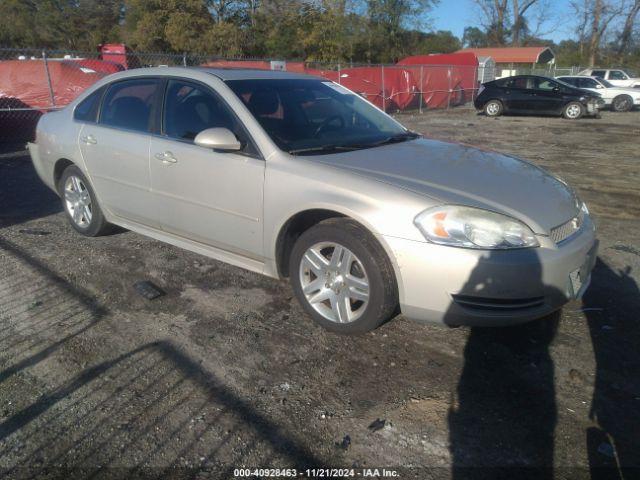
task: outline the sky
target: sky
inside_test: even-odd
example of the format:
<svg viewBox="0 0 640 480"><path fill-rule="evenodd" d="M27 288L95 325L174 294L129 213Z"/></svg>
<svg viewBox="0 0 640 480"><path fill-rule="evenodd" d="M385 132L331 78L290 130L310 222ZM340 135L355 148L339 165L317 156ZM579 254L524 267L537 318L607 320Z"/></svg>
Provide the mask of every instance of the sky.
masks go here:
<svg viewBox="0 0 640 480"><path fill-rule="evenodd" d="M431 24L434 30L451 30L457 37L462 38L465 26L479 26L478 10L473 0L440 0L439 4L430 12ZM572 37L572 29L570 24L571 14L569 4L571 0L550 0L548 4L553 11L550 16L552 17L545 26L544 38L548 38L556 42Z"/></svg>

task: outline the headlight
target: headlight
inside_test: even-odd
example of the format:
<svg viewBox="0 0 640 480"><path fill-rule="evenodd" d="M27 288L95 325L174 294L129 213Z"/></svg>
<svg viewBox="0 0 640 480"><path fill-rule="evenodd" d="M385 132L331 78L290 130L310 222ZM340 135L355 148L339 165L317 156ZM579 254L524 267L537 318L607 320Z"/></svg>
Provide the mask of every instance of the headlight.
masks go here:
<svg viewBox="0 0 640 480"><path fill-rule="evenodd" d="M511 217L482 209L460 206L446 205L432 208L426 210L415 217L414 223L423 234L427 240L438 244L477 249L509 249L514 248L537 247L539 244L532 230L525 224Z"/></svg>
<svg viewBox="0 0 640 480"><path fill-rule="evenodd" d="M580 208L582 212L586 215L589 215L589 211L587 206L585 202L581 202L581 206Z"/></svg>

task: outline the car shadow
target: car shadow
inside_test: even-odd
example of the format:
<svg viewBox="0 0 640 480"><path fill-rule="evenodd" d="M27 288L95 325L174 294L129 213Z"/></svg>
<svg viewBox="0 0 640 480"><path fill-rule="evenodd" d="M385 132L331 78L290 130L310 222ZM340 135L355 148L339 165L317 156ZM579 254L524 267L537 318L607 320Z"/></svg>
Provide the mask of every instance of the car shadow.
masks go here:
<svg viewBox="0 0 640 480"><path fill-rule="evenodd" d="M589 328L596 364L594 388L590 412L590 418L593 424L586 432L589 463L592 479L631 479L640 477L640 397L640 325L638 315L640 311L640 287L630 275L630 267L618 272L600 259L594 268L592 284L583 299L583 308Z"/></svg>
<svg viewBox="0 0 640 480"><path fill-rule="evenodd" d="M520 325L504 327L471 327L464 351L464 364L448 417L453 479L504 478L552 478L554 437L557 415L554 380L554 365L549 352L549 347L555 336L560 316L558 311L542 319ZM495 292L510 292L509 280L501 275L496 275L496 269L488 264L499 262L504 252L496 251L488 254L475 268L461 292L481 297L496 297ZM532 297L564 294L542 282L542 268L535 249L523 250L523 270L521 275L529 280L528 290ZM455 323L455 315L459 308L454 301L445 317L445 323Z"/></svg>
<svg viewBox="0 0 640 480"><path fill-rule="evenodd" d="M305 445L317 443L312 431L300 438L256 408L251 400L242 396L171 340L141 341L140 345L114 352L105 359L105 351L96 343L107 334L116 335L113 324L119 320L91 296L76 287L11 241L0 238L0 267L4 275L0 280L0 383L2 395L11 395L0 407L0 476L4 478L138 478L193 477L232 478L234 468L244 464L253 466L288 465L292 468L321 467L326 463Z"/></svg>
<svg viewBox="0 0 640 480"><path fill-rule="evenodd" d="M464 351L464 364L448 417L453 479L504 478L554 478L554 432L558 416L555 395L555 368L548 349L556 334L561 313L557 312L540 320L513 327L487 328L471 327ZM595 380L589 421L593 425L586 430L587 455L592 479L625 479L638 478L640 471L640 455L636 446L640 443L640 391L637 386L640 375L640 325L637 320L640 309L640 289L628 270L616 271L599 258L592 273L592 281L583 298L583 312L587 321L595 357ZM501 281L479 263L462 290L482 295L489 286ZM560 293L544 285L541 279L541 266L533 261L527 269L528 276L538 279L540 291L552 296Z"/></svg>
<svg viewBox="0 0 640 480"><path fill-rule="evenodd" d="M8 227L61 212L62 208L59 197L47 187L43 183L37 175L29 156L19 152L14 157L4 153L0 158L0 228Z"/></svg>

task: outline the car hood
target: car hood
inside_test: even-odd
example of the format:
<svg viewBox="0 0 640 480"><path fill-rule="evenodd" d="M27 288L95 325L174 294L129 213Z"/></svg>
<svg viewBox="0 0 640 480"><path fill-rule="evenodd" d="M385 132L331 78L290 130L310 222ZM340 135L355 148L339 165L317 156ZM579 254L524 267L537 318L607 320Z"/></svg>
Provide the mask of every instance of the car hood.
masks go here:
<svg viewBox="0 0 640 480"><path fill-rule="evenodd" d="M579 207L576 195L565 183L537 166L511 156L463 145L422 138L401 143L337 154L318 156L313 159L325 164L344 169L429 197L440 203L459 204L483 208L508 214L525 222L537 233L547 234L551 228L558 226L577 215Z"/></svg>
<svg viewBox="0 0 640 480"><path fill-rule="evenodd" d="M610 91L617 93L615 94L628 94L633 97L640 97L640 89L632 87L612 87L605 90Z"/></svg>

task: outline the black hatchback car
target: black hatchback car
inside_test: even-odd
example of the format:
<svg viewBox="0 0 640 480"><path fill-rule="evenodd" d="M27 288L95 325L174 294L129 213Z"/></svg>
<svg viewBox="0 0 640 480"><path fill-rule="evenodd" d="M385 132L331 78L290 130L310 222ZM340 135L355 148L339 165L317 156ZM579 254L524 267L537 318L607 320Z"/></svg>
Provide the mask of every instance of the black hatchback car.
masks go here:
<svg viewBox="0 0 640 480"><path fill-rule="evenodd" d="M474 102L476 109L483 111L488 116L495 117L505 113L537 114L546 115L561 115L568 119L577 119L587 114L596 115L599 109L604 103L601 99L599 94L577 88L551 78L529 75L508 77L485 83L480 88L479 93Z"/></svg>

